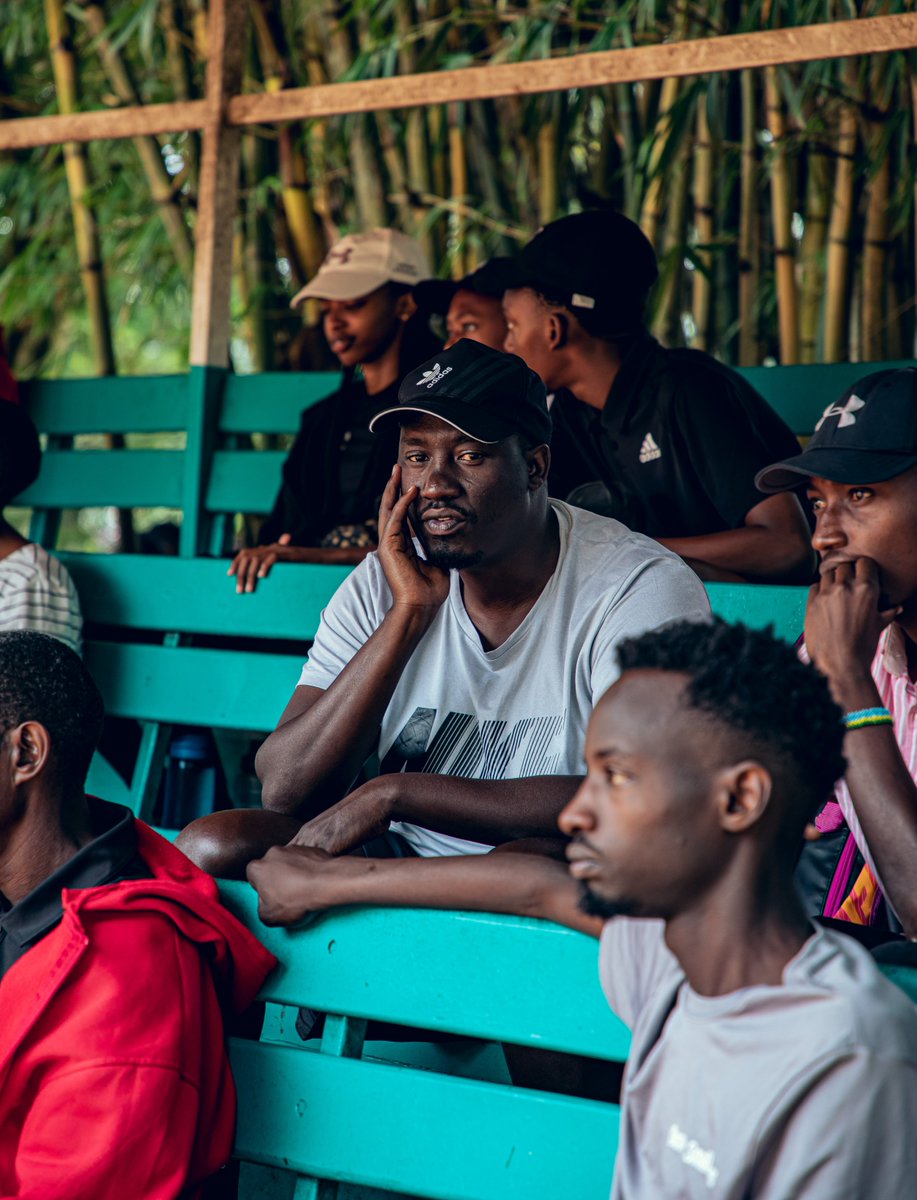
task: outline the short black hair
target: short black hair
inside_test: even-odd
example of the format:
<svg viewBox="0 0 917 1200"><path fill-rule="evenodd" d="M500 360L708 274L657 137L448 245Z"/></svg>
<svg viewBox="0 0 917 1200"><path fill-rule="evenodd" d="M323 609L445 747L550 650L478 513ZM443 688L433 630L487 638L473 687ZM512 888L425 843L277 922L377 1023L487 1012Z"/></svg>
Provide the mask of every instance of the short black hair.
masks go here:
<svg viewBox="0 0 917 1200"><path fill-rule="evenodd" d="M30 418L19 405L8 401L0 401L0 511L37 478L41 463L41 450L37 432Z"/></svg>
<svg viewBox="0 0 917 1200"><path fill-rule="evenodd" d="M742 739L751 755L767 766L775 758L789 771L797 795L785 797L790 805L804 808L800 820L810 820L847 769L843 752L844 729L841 710L833 700L826 680L813 665L802 662L793 647L775 636L772 626L762 630L716 618L709 625L680 621L620 643L617 654L620 670L655 669L680 673L689 677L684 696L691 707L711 716Z"/></svg>
<svg viewBox="0 0 917 1200"><path fill-rule="evenodd" d="M628 346L645 332L646 326L645 316L649 297L649 290L636 292L631 298L631 311L628 317L626 329L622 327L620 314L610 313L601 306L592 310L578 307L574 310L566 299L561 299L542 289L538 283L532 283L530 288L547 307L564 309L574 316L585 333L590 337L615 345Z"/></svg>
<svg viewBox="0 0 917 1200"><path fill-rule="evenodd" d="M53 763L58 779L82 787L101 733L105 707L98 688L78 655L58 639L36 631L18 630L0 632L0 735L28 721L38 722L46 728L50 737Z"/></svg>

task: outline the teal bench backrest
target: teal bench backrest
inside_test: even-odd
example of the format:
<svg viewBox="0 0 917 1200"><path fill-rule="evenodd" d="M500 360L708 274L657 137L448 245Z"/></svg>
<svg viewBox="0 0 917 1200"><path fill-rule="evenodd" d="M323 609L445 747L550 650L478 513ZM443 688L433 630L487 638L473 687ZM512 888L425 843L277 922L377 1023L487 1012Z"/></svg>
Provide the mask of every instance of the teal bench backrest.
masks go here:
<svg viewBox="0 0 917 1200"><path fill-rule="evenodd" d="M234 513L269 513L278 489L285 450L276 447L252 450L251 434L294 434L301 411L333 391L339 381L335 373L273 373L241 377L211 368L194 368L188 375L71 380L31 381L23 385L23 402L50 441L40 478L17 502L34 510L32 537L50 548L54 545L59 510L109 504L123 509L160 506L182 510L182 555L189 556L207 551L219 553L227 543L228 524ZM890 363L741 368L742 372L800 436L810 435L823 408L863 375L885 367L914 365L909 360ZM124 437L127 448L114 450L73 450L73 436L103 432ZM159 450L137 447L142 435L161 432L185 434L185 449Z"/></svg>
<svg viewBox="0 0 917 1200"><path fill-rule="evenodd" d="M401 910L347 910L323 916L300 931L268 930L257 922L254 892L244 884L220 883L224 900L277 956L282 965L267 982L261 998L281 1005L303 1005L330 1014L319 1053L296 1045L233 1040L231 1050L239 1098L236 1154L241 1160L289 1170L302 1179L303 1196L309 1180L340 1181L442 1200L554 1200L561 1196L607 1200L618 1139L619 1113L616 1106L360 1059L366 1018L621 1061L629 1051L629 1032L607 1006L598 983L596 941L547 922L482 914Z"/></svg>

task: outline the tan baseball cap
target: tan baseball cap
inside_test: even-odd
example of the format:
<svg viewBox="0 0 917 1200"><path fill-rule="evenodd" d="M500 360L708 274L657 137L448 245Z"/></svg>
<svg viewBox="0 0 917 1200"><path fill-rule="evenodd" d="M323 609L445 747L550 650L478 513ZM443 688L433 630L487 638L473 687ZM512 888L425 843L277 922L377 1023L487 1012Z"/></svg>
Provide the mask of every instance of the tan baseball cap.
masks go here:
<svg viewBox="0 0 917 1200"><path fill-rule="evenodd" d="M416 240L395 230L378 228L366 232L347 235L331 248L314 278L293 297L290 307L295 307L308 298L332 300L352 300L367 294L389 282L413 285L432 276L423 250Z"/></svg>

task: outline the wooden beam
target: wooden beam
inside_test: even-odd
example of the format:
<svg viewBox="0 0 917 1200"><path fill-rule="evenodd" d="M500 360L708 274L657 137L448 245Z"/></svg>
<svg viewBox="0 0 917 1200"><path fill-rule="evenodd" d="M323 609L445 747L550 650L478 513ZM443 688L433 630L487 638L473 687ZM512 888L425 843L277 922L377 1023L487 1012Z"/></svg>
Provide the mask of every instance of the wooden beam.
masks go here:
<svg viewBox="0 0 917 1200"><path fill-rule="evenodd" d="M190 365L226 367L229 362L229 329L233 231L236 214L239 164L239 130L226 124L228 98L239 91L248 21L248 0L211 0L208 9L208 57L206 81L206 114L203 126L195 239L194 283L192 296Z"/></svg>
<svg viewBox="0 0 917 1200"><path fill-rule="evenodd" d="M909 13L846 21L567 56L532 62L492 65L237 96L229 104L229 120L235 125L245 125L510 96L701 74L917 48L917 14Z"/></svg>
<svg viewBox="0 0 917 1200"><path fill-rule="evenodd" d="M568 56L533 62L494 65L288 90L269 94L235 95L228 104L228 120L235 125L244 125L516 95L719 72L917 48L917 14L904 13L870 18ZM0 150L16 150L71 141L109 140L203 128L208 105L204 100L39 117L13 118L0 122Z"/></svg>
<svg viewBox="0 0 917 1200"><path fill-rule="evenodd" d="M198 100L119 108L36 117L14 118L0 121L0 150L19 150L68 142L86 142L96 140L116 140L139 136L171 133L202 128L206 113L206 101Z"/></svg>

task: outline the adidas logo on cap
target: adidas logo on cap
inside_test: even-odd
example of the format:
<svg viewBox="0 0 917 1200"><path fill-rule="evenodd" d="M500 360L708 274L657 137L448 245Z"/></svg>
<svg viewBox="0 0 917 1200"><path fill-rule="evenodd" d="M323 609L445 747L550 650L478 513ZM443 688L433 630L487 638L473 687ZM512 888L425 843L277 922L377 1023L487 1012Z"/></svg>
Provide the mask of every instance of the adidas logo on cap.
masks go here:
<svg viewBox="0 0 917 1200"><path fill-rule="evenodd" d="M661 450L655 441L651 433L648 432L643 439L639 453L639 463L645 464L661 458Z"/></svg>
<svg viewBox="0 0 917 1200"><path fill-rule="evenodd" d="M427 389L431 388L454 369L450 366L441 370L439 362L436 362L431 369L423 372L421 378L416 381L416 386L426 386Z"/></svg>

